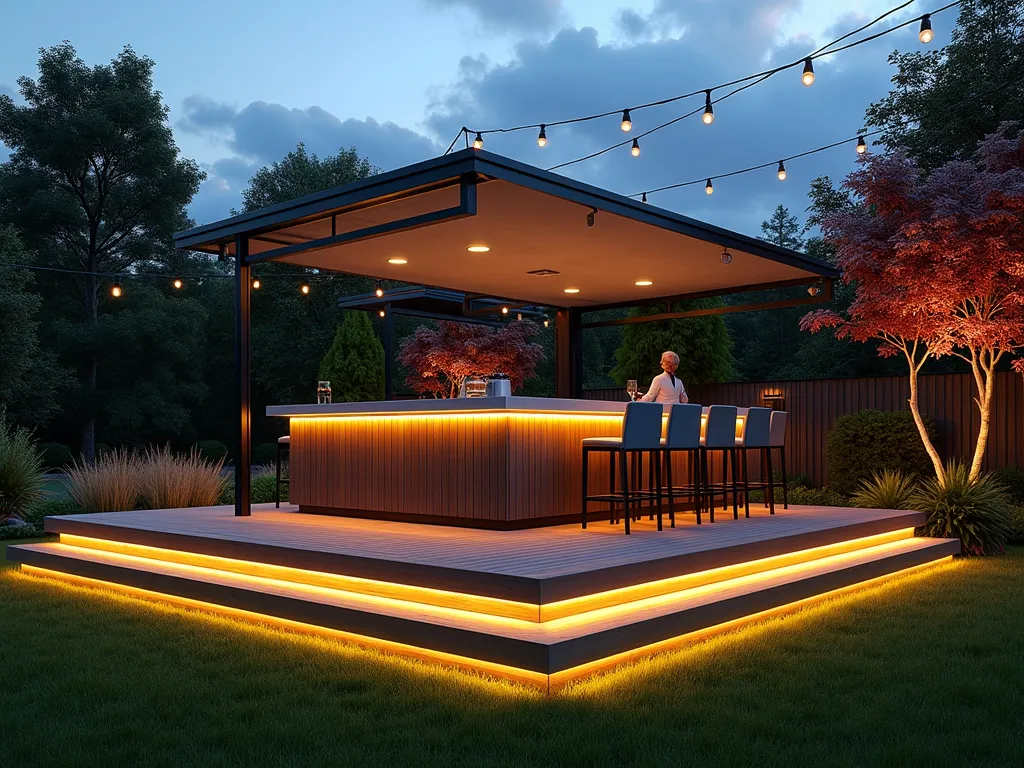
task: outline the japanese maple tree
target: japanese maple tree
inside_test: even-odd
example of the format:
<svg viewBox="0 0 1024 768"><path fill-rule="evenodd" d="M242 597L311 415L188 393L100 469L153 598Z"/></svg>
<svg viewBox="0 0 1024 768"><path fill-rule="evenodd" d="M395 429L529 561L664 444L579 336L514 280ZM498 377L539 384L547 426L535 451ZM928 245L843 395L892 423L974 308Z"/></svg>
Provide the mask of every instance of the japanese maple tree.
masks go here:
<svg viewBox="0 0 1024 768"><path fill-rule="evenodd" d="M824 309L804 316L801 327L813 331L834 327L837 336L864 342L877 341L881 356L903 355L908 363L910 379L910 408L940 483L946 477L943 463L925 428L918 401L918 376L927 359L953 354L970 364L977 390L980 427L971 466L971 480L979 477L988 438L996 367L1004 357L1024 347L1024 136L1015 125L1007 124L981 142L974 161L951 161L926 176L904 154L865 156L844 183L860 204L824 218L822 232L835 246L844 281L856 285L856 297L845 317Z"/></svg>
<svg viewBox="0 0 1024 768"><path fill-rule="evenodd" d="M448 398L457 396L466 378L473 376L487 376L502 372L509 377L513 391L521 387L524 381L534 376L537 363L543 358L542 346L529 340L540 331L534 323L523 319L495 329L481 325L452 322L440 322L436 328L420 326L414 334L401 342L398 357L399 361L412 371L405 380L415 393L431 393L434 397Z"/></svg>

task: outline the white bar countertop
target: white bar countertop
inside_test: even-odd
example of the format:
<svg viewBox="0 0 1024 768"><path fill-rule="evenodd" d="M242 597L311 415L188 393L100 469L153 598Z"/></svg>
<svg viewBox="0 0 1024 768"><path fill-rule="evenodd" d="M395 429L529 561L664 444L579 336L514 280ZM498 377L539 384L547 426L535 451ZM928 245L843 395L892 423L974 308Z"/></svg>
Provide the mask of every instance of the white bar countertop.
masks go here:
<svg viewBox="0 0 1024 768"><path fill-rule="evenodd" d="M527 413L592 414L622 414L628 402L577 399L510 396L471 398L402 400L319 404L302 404L267 406L267 416L302 417L424 413L523 412ZM738 408L739 415L745 415L747 408Z"/></svg>

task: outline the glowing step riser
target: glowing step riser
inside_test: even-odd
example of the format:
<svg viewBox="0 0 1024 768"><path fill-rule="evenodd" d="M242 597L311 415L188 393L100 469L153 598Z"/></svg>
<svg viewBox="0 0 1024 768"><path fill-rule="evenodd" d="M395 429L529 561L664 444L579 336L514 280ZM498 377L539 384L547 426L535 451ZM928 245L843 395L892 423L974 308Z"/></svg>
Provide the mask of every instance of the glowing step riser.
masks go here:
<svg viewBox="0 0 1024 768"><path fill-rule="evenodd" d="M262 578L266 578L352 593L534 622L552 620L717 583L743 576L767 572L780 567L811 562L835 555L865 550L881 544L909 539L913 536L913 528L907 528L751 561L541 605L532 604L449 591L392 583L193 553L68 534L61 534L61 543L72 547Z"/></svg>

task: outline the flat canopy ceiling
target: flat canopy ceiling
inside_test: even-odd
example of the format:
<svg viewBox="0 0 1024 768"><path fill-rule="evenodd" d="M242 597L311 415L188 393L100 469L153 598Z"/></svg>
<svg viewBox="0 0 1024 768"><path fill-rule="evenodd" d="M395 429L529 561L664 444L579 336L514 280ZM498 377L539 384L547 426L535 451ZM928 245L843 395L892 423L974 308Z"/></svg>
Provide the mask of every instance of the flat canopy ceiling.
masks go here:
<svg viewBox="0 0 1024 768"><path fill-rule="evenodd" d="M234 255L237 242L247 246L249 263L271 260L320 269L431 286L547 306L588 308L649 303L659 299L809 283L838 276L833 268L797 252L707 224L481 150L470 149L177 234L176 247ZM468 251L470 246L485 246L486 253ZM731 263L723 263L723 249L732 255Z"/></svg>

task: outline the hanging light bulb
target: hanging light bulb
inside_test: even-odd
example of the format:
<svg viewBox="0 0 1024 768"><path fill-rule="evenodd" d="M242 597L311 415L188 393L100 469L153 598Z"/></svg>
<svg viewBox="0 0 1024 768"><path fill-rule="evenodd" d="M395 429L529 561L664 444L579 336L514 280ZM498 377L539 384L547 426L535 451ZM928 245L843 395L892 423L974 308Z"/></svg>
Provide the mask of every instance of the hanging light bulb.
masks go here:
<svg viewBox="0 0 1024 768"><path fill-rule="evenodd" d="M856 147L856 152L859 154L865 154L868 148L864 136L860 135L862 136L858 136Z"/></svg>
<svg viewBox="0 0 1024 768"><path fill-rule="evenodd" d="M181 289L183 286L183 281L179 278L175 278L172 284L175 289Z"/></svg>
<svg viewBox="0 0 1024 768"><path fill-rule="evenodd" d="M120 283L116 282L112 285L110 293L113 298L118 298L122 297L123 293Z"/></svg>
<svg viewBox="0 0 1024 768"><path fill-rule="evenodd" d="M808 287L807 291L810 296L814 297L818 295L821 291L820 287L815 285L811 285L813 286Z"/></svg>
<svg viewBox="0 0 1024 768"><path fill-rule="evenodd" d="M784 181L787 175L785 167L784 162L780 160L777 174L780 181Z"/></svg>
<svg viewBox="0 0 1024 768"><path fill-rule="evenodd" d="M537 141L538 146L542 148L546 146L547 142L546 132L545 129L545 125L541 123Z"/></svg>
<svg viewBox="0 0 1024 768"><path fill-rule="evenodd" d="M379 315L379 317L383 318L386 316L386 312L384 309L380 309L378 313Z"/></svg>
<svg viewBox="0 0 1024 768"><path fill-rule="evenodd" d="M921 20L919 35L919 39L921 43L926 44L930 43L933 39L934 35L931 24L930 18L930 14L924 14Z"/></svg>
<svg viewBox="0 0 1024 768"><path fill-rule="evenodd" d="M484 142L482 135L478 132L474 138L473 145L474 149L478 150L482 149Z"/></svg>
<svg viewBox="0 0 1024 768"><path fill-rule="evenodd" d="M375 295L379 298L384 296L384 290L381 284L378 282L375 287Z"/></svg>
<svg viewBox="0 0 1024 768"><path fill-rule="evenodd" d="M631 130L632 126L629 109L624 109L622 115L620 127L622 131L627 132Z"/></svg>
<svg viewBox="0 0 1024 768"><path fill-rule="evenodd" d="M550 319L546 316L545 316L542 322L544 327L548 328L550 324Z"/></svg>
<svg viewBox="0 0 1024 768"><path fill-rule="evenodd" d="M727 265L731 263L733 259L732 253L729 253L727 249L723 249L723 251L720 257L722 263Z"/></svg>
<svg viewBox="0 0 1024 768"><path fill-rule="evenodd" d="M646 191L642 195L641 202L644 203L648 203Z"/></svg>
<svg viewBox="0 0 1024 768"><path fill-rule="evenodd" d="M710 178L708 178L705 187L705 191L707 195L710 195L714 192L712 182Z"/></svg>
<svg viewBox="0 0 1024 768"><path fill-rule="evenodd" d="M300 290L303 295L308 295L310 292L310 285L305 282L301 284Z"/></svg>
<svg viewBox="0 0 1024 768"><path fill-rule="evenodd" d="M702 118L703 123L709 125L714 122L714 115L711 97L711 90L706 90L706 100L705 109Z"/></svg>
<svg viewBox="0 0 1024 768"><path fill-rule="evenodd" d="M252 280L252 289L257 290L259 290L261 286L261 281L257 278L256 278Z"/></svg>
<svg viewBox="0 0 1024 768"><path fill-rule="evenodd" d="M805 59L802 77L802 82L805 86L809 86L813 84L815 80L815 76L811 58Z"/></svg>
<svg viewBox="0 0 1024 768"><path fill-rule="evenodd" d="M507 315L509 313L509 309L506 305L501 307L501 312L503 315Z"/></svg>
<svg viewBox="0 0 1024 768"><path fill-rule="evenodd" d="M632 156L637 158L640 154L641 150L637 139L634 139L632 143L631 152Z"/></svg>

